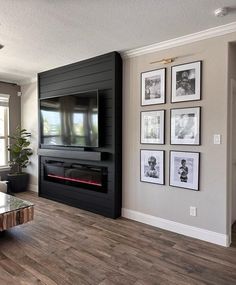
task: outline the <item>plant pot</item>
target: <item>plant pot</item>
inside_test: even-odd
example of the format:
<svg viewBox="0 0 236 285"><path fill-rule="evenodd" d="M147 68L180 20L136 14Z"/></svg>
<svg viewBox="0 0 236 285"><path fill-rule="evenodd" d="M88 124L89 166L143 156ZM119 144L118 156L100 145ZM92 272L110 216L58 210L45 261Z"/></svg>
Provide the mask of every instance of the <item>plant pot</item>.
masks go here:
<svg viewBox="0 0 236 285"><path fill-rule="evenodd" d="M29 181L29 174L27 173L22 173L20 174L8 174L7 177L8 182L9 180L9 185L10 191L16 193L26 191L28 189Z"/></svg>

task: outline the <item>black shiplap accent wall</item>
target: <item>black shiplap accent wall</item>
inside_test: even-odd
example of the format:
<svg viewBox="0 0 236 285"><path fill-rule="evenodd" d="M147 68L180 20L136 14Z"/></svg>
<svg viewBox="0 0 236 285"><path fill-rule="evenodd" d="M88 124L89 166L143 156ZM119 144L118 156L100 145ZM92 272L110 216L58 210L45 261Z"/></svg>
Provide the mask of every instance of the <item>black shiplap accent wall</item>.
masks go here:
<svg viewBox="0 0 236 285"><path fill-rule="evenodd" d="M43 155L42 150L39 161L39 178L39 195L44 197L62 202L114 218L121 216L121 190L122 184L121 167L122 163L121 159L122 155L122 60L120 56L117 52L112 52L104 55L65 66L61 67L38 74L38 88L39 100L45 98L98 89L99 93L99 125L100 139L99 148L90 148L89 152L101 152L105 158L100 161L93 160L77 160L77 162L103 166L107 167L109 172L108 181L108 189L107 193L100 193L62 185L58 188L55 184L44 180L42 165L47 157ZM54 152L54 157L49 157L53 159L66 156L67 150L64 148L58 150L56 157ZM90 154L89 159L91 159L91 153Z"/></svg>

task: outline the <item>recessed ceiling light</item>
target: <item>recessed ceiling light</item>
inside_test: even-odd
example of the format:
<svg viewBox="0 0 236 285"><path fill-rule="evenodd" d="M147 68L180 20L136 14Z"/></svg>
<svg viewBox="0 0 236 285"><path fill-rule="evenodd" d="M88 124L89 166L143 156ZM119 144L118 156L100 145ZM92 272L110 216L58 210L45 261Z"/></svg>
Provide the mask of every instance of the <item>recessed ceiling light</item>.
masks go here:
<svg viewBox="0 0 236 285"><path fill-rule="evenodd" d="M0 43L0 48L1 50L4 46L5 45L1 45Z"/></svg>
<svg viewBox="0 0 236 285"><path fill-rule="evenodd" d="M228 10L227 7L221 7L223 8L219 8L214 11L215 16L218 17L222 17L227 15L228 14Z"/></svg>

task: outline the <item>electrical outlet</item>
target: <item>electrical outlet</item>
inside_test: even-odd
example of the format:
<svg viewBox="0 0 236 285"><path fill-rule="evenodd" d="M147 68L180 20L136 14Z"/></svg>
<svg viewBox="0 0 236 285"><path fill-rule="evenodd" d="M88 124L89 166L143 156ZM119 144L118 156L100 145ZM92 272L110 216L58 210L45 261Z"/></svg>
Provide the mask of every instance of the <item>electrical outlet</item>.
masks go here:
<svg viewBox="0 0 236 285"><path fill-rule="evenodd" d="M190 216L197 216L197 207L191 206L190 207Z"/></svg>
<svg viewBox="0 0 236 285"><path fill-rule="evenodd" d="M214 134L214 138L213 141L214 139L214 144L221 144L221 135L219 134Z"/></svg>

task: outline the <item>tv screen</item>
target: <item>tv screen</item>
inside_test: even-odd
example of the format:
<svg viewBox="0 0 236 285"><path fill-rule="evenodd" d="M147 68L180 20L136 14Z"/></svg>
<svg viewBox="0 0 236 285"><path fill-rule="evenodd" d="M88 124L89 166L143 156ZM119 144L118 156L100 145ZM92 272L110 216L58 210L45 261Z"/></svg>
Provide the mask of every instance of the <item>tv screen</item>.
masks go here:
<svg viewBox="0 0 236 285"><path fill-rule="evenodd" d="M56 97L40 100L41 131L41 144L45 146L55 146L88 147L99 147L98 136L98 90L94 91L90 91L71 95Z"/></svg>

